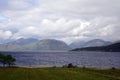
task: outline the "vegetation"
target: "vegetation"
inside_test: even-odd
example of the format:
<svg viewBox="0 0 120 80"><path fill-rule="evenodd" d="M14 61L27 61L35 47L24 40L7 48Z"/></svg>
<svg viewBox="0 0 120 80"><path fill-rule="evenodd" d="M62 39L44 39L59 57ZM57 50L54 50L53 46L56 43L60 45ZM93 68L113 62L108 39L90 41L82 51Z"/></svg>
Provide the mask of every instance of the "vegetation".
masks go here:
<svg viewBox="0 0 120 80"><path fill-rule="evenodd" d="M118 42L107 46L93 47L89 47L81 48L77 48L70 51L100 51L113 52L120 52L120 42Z"/></svg>
<svg viewBox="0 0 120 80"><path fill-rule="evenodd" d="M77 65L72 65L74 64L70 63L66 65L63 65L63 68L77 68Z"/></svg>
<svg viewBox="0 0 120 80"><path fill-rule="evenodd" d="M120 70L111 70L113 69L105 70L92 69L84 68L86 69L80 68L0 68L0 80L120 80Z"/></svg>
<svg viewBox="0 0 120 80"><path fill-rule="evenodd" d="M10 67L10 66L16 64L14 62L17 60L13 57L11 57L13 56L9 54L5 55L1 53L0 54L0 63L4 64L3 65L4 68L6 64L7 65Z"/></svg>

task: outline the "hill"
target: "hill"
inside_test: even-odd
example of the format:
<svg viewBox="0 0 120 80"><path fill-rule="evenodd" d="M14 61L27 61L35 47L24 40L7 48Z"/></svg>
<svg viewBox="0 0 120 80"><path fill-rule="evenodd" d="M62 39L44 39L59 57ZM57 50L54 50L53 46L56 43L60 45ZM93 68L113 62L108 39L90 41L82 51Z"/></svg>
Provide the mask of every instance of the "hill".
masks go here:
<svg viewBox="0 0 120 80"><path fill-rule="evenodd" d="M74 42L70 44L70 47L75 48L79 48L88 47L92 47L96 46L94 47L99 46L103 46L111 44L111 42L102 40L100 39L92 39L94 40L86 41L80 41Z"/></svg>
<svg viewBox="0 0 120 80"><path fill-rule="evenodd" d="M38 39L30 38L25 38L27 39L21 38L19 39L18 39L14 41L8 43L6 44L11 44L15 45L13 44L19 45L23 45L27 44L38 41Z"/></svg>
<svg viewBox="0 0 120 80"><path fill-rule="evenodd" d="M74 49L71 51L100 51L113 52L120 52L120 42L116 42L118 43L114 43L110 45L106 46L95 47L91 47L79 48Z"/></svg>
<svg viewBox="0 0 120 80"><path fill-rule="evenodd" d="M37 39L31 38L23 39L25 38L21 38L7 43L1 44L0 45L0 49L1 51L12 50L21 50L22 46L28 44L38 41Z"/></svg>
<svg viewBox="0 0 120 80"><path fill-rule="evenodd" d="M51 39L45 39L43 40L38 41L34 43L33 43L23 46L23 49L28 50L39 50L46 51L47 49L47 51L51 50L49 51L54 50L70 50L71 49L65 42L57 40Z"/></svg>
<svg viewBox="0 0 120 80"><path fill-rule="evenodd" d="M40 50L44 51L49 50L47 51L51 50L49 51L54 50L70 50L71 49L65 42L57 40L51 39L45 39L41 40L33 39L19 39L15 41L14 41L4 44L0 44L0 50L3 51L10 51L14 50L14 51L29 50Z"/></svg>

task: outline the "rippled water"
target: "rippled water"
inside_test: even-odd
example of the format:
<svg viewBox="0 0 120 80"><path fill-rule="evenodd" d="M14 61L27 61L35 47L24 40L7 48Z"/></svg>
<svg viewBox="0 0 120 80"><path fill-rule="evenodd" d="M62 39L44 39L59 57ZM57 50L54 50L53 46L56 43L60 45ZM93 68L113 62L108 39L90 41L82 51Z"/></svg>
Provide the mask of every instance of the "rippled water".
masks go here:
<svg viewBox="0 0 120 80"><path fill-rule="evenodd" d="M4 52L2 53L8 54L8 53L13 55L16 59L16 65L21 66L33 66L31 67L35 66L33 67L44 66L61 66L69 63L73 63L74 65L81 66L97 67L101 68L99 67L115 67L120 68L120 52Z"/></svg>

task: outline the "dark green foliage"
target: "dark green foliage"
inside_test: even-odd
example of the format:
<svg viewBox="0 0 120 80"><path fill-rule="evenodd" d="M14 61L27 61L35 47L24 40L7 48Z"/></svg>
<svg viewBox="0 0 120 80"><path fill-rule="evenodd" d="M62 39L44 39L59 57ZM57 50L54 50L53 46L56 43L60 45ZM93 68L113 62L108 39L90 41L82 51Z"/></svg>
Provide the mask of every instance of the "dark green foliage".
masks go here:
<svg viewBox="0 0 120 80"><path fill-rule="evenodd" d="M4 64L3 65L4 68L6 64L7 65L10 67L12 65L16 65L13 63L17 60L15 58L10 55L9 54L5 55L1 53L0 54L0 63Z"/></svg>
<svg viewBox="0 0 120 80"><path fill-rule="evenodd" d="M113 67L110 69L114 70L117 68Z"/></svg>
<svg viewBox="0 0 120 80"><path fill-rule="evenodd" d="M78 66L71 64L73 63L70 63L66 65L63 65L63 68L76 68Z"/></svg>
<svg viewBox="0 0 120 80"><path fill-rule="evenodd" d="M0 52L0 63L4 64L3 65L4 67L6 63L5 58L6 58L5 55Z"/></svg>
<svg viewBox="0 0 120 80"><path fill-rule="evenodd" d="M6 58L5 60L6 62L9 66L10 68L10 66L15 64L13 63L17 60L10 55L6 55L5 59Z"/></svg>
<svg viewBox="0 0 120 80"><path fill-rule="evenodd" d="M77 48L70 51L100 51L113 52L120 52L120 42L116 43L106 46L94 47L89 47L81 48Z"/></svg>
<svg viewBox="0 0 120 80"><path fill-rule="evenodd" d="M74 68L74 65L71 63L69 63L67 67L70 68Z"/></svg>

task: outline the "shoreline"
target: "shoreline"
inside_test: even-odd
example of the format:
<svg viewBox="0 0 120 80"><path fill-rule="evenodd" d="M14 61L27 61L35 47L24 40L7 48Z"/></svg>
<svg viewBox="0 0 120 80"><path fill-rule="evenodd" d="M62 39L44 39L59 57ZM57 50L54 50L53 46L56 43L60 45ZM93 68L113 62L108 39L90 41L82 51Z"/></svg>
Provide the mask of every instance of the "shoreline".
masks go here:
<svg viewBox="0 0 120 80"><path fill-rule="evenodd" d="M37 68L35 69L40 68L66 68L68 67L58 66L10 66L12 67L5 66L7 67L0 66L0 68L30 68L34 69ZM115 70L120 70L120 68L112 67L86 67L82 66L84 67L80 66L79 66L72 68L67 68L70 69L78 68L81 69L90 69L103 70L110 70L108 69Z"/></svg>

